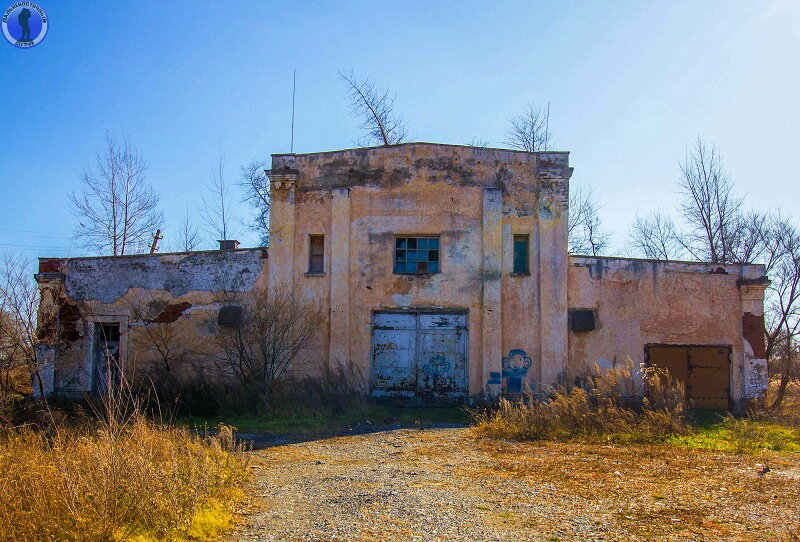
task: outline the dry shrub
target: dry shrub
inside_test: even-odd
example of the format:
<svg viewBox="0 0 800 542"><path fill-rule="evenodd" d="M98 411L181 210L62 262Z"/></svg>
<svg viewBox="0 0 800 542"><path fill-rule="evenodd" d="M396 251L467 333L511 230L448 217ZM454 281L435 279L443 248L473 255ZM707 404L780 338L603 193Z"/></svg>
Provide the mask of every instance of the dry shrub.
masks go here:
<svg viewBox="0 0 800 542"><path fill-rule="evenodd" d="M221 427L217 437L203 437L192 434L186 429L159 424L144 417L135 406L115 400L109 409L108 401L100 421L80 427L55 426L45 433L28 426L0 430L0 540L76 540L181 539L194 528L193 521L208 508L227 508L245 474L245 465L234 443L230 428Z"/></svg>
<svg viewBox="0 0 800 542"><path fill-rule="evenodd" d="M626 442L650 442L664 440L670 435L687 431L684 416L685 406L683 386L661 371L651 368L641 369L646 395L639 401L630 362L624 367L601 372L596 368L577 379L580 385L559 387L546 399L538 399L527 393L514 401L502 397L496 407L473 413L479 433L489 437L528 440L549 439L553 440L598 439Z"/></svg>
<svg viewBox="0 0 800 542"><path fill-rule="evenodd" d="M315 375L298 377L290 376L272 385L267 403L268 413L275 415L305 413L340 413L351 409L364 408L367 403L364 392L366 385L362 371L350 361L347 365L339 364L334 367L324 364Z"/></svg>

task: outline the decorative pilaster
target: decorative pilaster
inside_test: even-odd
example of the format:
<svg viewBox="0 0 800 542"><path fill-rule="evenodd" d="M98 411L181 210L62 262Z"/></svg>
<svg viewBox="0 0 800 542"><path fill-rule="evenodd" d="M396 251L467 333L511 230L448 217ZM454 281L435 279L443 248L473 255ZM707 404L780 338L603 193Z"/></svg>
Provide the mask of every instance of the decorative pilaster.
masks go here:
<svg viewBox="0 0 800 542"><path fill-rule="evenodd" d="M567 301L568 265L568 208L569 180L574 169L568 166L567 157L562 153L541 153L539 157L538 177L539 183L538 217L539 253L539 307L541 327L539 361L540 367L540 387L538 392L545 392L565 376L568 358L568 305Z"/></svg>
<svg viewBox="0 0 800 542"><path fill-rule="evenodd" d="M340 364L346 366L350 359L350 254L350 205L349 188L333 188L332 193L332 209L331 238L329 243L330 265L330 324L329 363L333 368Z"/></svg>
<svg viewBox="0 0 800 542"><path fill-rule="evenodd" d="M294 279L295 229L295 185L299 175L298 171L288 166L269 169L266 173L270 180L270 235L269 258L269 287L272 292L278 287L291 287Z"/></svg>
<svg viewBox="0 0 800 542"><path fill-rule="evenodd" d="M483 284L482 309L482 376L485 396L497 396L501 390L501 384L498 378L491 378L491 373L502 374L502 323L501 280L502 258L502 220L503 194L501 190L496 188L486 188L483 192L482 263L481 276Z"/></svg>

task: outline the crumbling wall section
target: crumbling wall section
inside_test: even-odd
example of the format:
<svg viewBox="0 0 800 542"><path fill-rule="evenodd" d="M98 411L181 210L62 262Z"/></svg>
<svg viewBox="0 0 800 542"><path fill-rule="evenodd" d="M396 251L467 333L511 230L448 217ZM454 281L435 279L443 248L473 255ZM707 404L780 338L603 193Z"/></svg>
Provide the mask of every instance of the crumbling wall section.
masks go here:
<svg viewBox="0 0 800 542"><path fill-rule="evenodd" d="M731 394L735 403L740 404L747 395L747 383L751 377L753 353L763 347L763 288L767 284L763 265L729 265L597 257L571 256L569 268L569 309L592 309L596 316L594 331L569 333L569 373L573 375L596 363L603 367L618 365L630 358L636 367L644 363L645 345L654 344L731 346ZM742 288L743 283L757 283L747 293Z"/></svg>
<svg viewBox="0 0 800 542"><path fill-rule="evenodd" d="M109 257L40 260L40 271L36 276L42 296L39 318L40 356L53 376L50 391L65 396L78 396L97 387L96 328L98 324L120 325L120 363L125 372L147 371L152 368L183 373L202 371L217 330L217 316L221 307L230 300L265 293L268 267L267 249L234 250Z"/></svg>

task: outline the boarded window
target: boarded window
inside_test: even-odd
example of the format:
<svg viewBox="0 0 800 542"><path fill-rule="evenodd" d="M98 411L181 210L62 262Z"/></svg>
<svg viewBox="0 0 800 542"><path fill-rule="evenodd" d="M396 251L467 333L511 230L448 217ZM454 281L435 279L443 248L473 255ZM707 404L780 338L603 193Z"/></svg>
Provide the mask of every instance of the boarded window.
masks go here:
<svg viewBox="0 0 800 542"><path fill-rule="evenodd" d="M596 328L595 319L595 312L591 309L570 309L568 314L569 326L570 330L574 332L585 332L592 331Z"/></svg>
<svg viewBox="0 0 800 542"><path fill-rule="evenodd" d="M224 327L239 327L241 323L243 311L241 306L229 305L221 308L218 314L218 325Z"/></svg>
<svg viewBox="0 0 800 542"><path fill-rule="evenodd" d="M311 273L320 274L324 272L324 235L311 235L309 239L310 250L309 253L309 265L308 272Z"/></svg>
<svg viewBox="0 0 800 542"><path fill-rule="evenodd" d="M438 237L426 236L428 237L397 237L395 247L394 272L398 274L431 274L440 272L440 246Z"/></svg>
<svg viewBox="0 0 800 542"><path fill-rule="evenodd" d="M518 274L529 274L529 235L513 235L513 273Z"/></svg>

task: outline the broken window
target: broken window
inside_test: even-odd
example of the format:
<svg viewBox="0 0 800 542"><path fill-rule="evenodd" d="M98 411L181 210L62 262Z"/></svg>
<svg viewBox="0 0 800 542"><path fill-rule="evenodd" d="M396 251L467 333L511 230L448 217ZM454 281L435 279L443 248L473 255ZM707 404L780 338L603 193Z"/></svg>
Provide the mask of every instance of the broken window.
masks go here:
<svg viewBox="0 0 800 542"><path fill-rule="evenodd" d="M319 274L324 273L324 235L310 235L309 240L309 244L310 248L309 253L309 264L308 273Z"/></svg>
<svg viewBox="0 0 800 542"><path fill-rule="evenodd" d="M529 274L529 236L527 235L513 235L513 274Z"/></svg>
<svg viewBox="0 0 800 542"><path fill-rule="evenodd" d="M438 273L440 269L439 246L439 237L429 236L419 237L397 237L395 247L394 272L398 274L427 274Z"/></svg>

